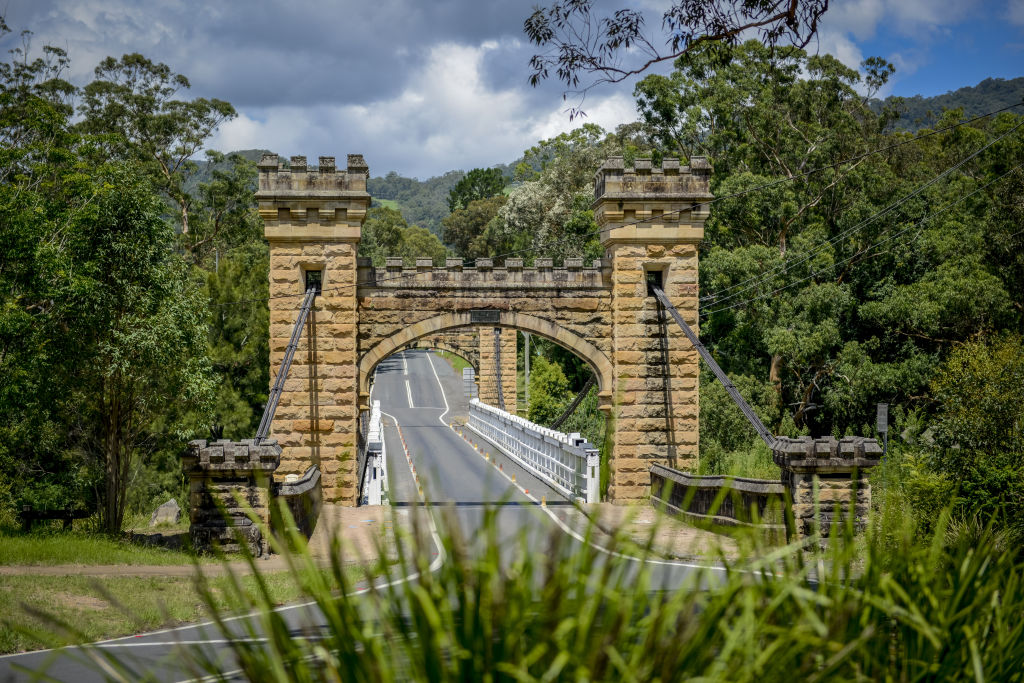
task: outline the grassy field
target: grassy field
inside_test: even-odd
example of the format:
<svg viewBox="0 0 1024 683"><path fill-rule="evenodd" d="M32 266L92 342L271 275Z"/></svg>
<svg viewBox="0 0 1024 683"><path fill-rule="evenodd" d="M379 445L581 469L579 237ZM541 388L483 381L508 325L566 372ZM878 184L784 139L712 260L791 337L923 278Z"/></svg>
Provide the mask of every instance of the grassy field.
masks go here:
<svg viewBox="0 0 1024 683"><path fill-rule="evenodd" d="M456 374L461 376L463 368L472 367L468 362L459 356L446 351L436 350L433 352L447 361L452 367Z"/></svg>
<svg viewBox="0 0 1024 683"><path fill-rule="evenodd" d="M373 201L383 207L392 209L396 210L400 210L397 200L375 198Z"/></svg>
<svg viewBox="0 0 1024 683"><path fill-rule="evenodd" d="M0 577L0 654L50 647L63 637L71 641L88 642L204 620L208 616L193 578L181 577L103 577L14 575ZM288 572L262 573L273 602L279 605L297 600L303 593L296 579ZM210 578L210 586L219 610L233 611L239 608L229 597L232 593L228 575ZM352 582L366 578L363 567L354 565L345 569ZM74 628L74 633L61 633L61 628L48 615L55 615ZM247 592L253 595L257 584L252 576L245 576L241 580Z"/></svg>
<svg viewBox="0 0 1024 683"><path fill-rule="evenodd" d="M50 565L69 564L92 565L186 565L195 561L192 553L140 545L99 535L76 532L64 533L39 533L25 534L8 531L0 531L0 565ZM213 559L201 559L206 563Z"/></svg>

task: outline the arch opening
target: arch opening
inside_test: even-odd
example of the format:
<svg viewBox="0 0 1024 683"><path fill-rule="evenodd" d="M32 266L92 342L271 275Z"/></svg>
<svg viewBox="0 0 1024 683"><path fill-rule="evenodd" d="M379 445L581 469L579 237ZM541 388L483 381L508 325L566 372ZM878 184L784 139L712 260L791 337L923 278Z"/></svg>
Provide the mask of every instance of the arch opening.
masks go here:
<svg viewBox="0 0 1024 683"><path fill-rule="evenodd" d="M479 359L473 356L471 352L458 346L449 343L442 340L433 339L428 336L411 342L404 347L396 350L396 352L406 349L419 348L428 348L446 352L458 357L467 363L472 367L475 373L479 373Z"/></svg>
<svg viewBox="0 0 1024 683"><path fill-rule="evenodd" d="M588 341L553 322L539 317L508 311L499 311L499 321L487 322L487 326L513 329L530 333L549 340L573 353L585 362L594 373L597 380L599 401L602 412L610 411L613 374L611 361L605 354ZM369 397L369 383L376 366L387 357L417 341L437 332L466 327L476 327L481 323L471 321L471 314L467 311L442 314L420 322L380 341L361 356L358 362L358 381L360 404L365 405Z"/></svg>

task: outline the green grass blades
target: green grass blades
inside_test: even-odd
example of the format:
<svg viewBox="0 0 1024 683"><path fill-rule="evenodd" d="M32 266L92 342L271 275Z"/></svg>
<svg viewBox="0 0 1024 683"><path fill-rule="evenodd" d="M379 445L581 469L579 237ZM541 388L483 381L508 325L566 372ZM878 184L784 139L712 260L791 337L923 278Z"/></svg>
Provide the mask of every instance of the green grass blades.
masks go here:
<svg viewBox="0 0 1024 683"><path fill-rule="evenodd" d="M816 543L775 548L756 541L743 545L748 556L704 568L677 568L670 583L647 562L650 551L624 540L589 526L582 544L554 527L540 535L523 532L512 542L501 534L497 508L485 510L480 526L468 537L451 509L409 509L409 522L393 550L398 562L377 568L381 575L354 581L343 570L346 551L336 540L330 569L317 571L300 537L276 542L315 607L317 628L288 628L266 592L237 589L238 607L256 610L254 619L219 622L223 636L233 640L232 657L251 681L627 681L966 680L1021 681L1024 673L1024 593L1021 557L998 542L920 544L907 535L895 554L893 539L854 538L850 528L836 528L824 550ZM186 650L197 672L217 674L224 661L204 661Z"/></svg>

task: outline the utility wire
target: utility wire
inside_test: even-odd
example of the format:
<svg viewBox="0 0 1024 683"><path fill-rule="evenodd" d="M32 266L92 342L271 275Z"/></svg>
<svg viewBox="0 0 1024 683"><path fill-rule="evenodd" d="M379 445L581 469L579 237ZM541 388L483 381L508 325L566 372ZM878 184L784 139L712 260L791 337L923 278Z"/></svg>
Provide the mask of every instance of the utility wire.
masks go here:
<svg viewBox="0 0 1024 683"><path fill-rule="evenodd" d="M721 312L735 309L757 301L772 297L797 285L812 279L824 273L846 264L859 257L869 253L877 247L897 238L942 212L961 203L972 196L1003 179L1013 172L1019 170L1024 164L1019 164L989 182L931 212L905 228L856 252L852 255L805 277L775 289L770 292L738 302L728 306L722 306L703 313L702 315L708 316Z"/></svg>
<svg viewBox="0 0 1024 683"><path fill-rule="evenodd" d="M695 202L687 208L663 212L662 216L640 219L629 223L625 223L620 227L629 227L639 225L669 216L712 204L719 201L739 197L786 183L791 182L881 153L972 123L1019 106L1024 106L1024 103L1017 103L938 129L928 131L904 140L871 150L840 161L729 194L718 196L702 202ZM599 235L602 229L598 229L495 255L494 257L481 257L470 260L474 265L483 258L500 259L512 256L534 253L546 248ZM268 301L278 299L303 297L305 293L297 293L216 303L210 305L218 307ZM359 282L322 289L322 293L341 291L359 286ZM375 282L386 282L410 277L416 273L404 273L390 278L378 278ZM723 291L727 291L744 283L738 283Z"/></svg>
<svg viewBox="0 0 1024 683"><path fill-rule="evenodd" d="M920 185L909 193L860 222L814 248L797 260L781 264L770 269L766 272L749 278L720 292L700 298L705 301L711 301L716 305L722 304L739 296L778 275L787 272L790 268L802 264L828 247L857 232L877 219L895 210L911 199L919 195L926 189L965 165L991 147L1024 126L1024 119L1015 126L949 168ZM743 285L742 289L722 298L722 293Z"/></svg>

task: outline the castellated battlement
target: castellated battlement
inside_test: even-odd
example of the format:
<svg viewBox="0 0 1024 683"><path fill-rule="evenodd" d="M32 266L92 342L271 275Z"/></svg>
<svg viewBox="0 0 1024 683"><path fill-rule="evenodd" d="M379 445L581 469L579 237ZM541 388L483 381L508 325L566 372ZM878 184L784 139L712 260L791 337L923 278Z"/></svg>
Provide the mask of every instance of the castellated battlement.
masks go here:
<svg viewBox="0 0 1024 683"><path fill-rule="evenodd" d="M347 169L337 170L335 156L320 156L318 167L310 168L305 156L292 156L288 165L282 164L277 154L264 154L257 166L259 173L259 187L257 198L263 193L272 192L278 196L293 193L308 197L310 192L324 191L333 193L339 191L366 192L366 178L369 173L367 164L361 154L348 154Z"/></svg>
<svg viewBox="0 0 1024 683"><path fill-rule="evenodd" d="M523 258L509 258L499 265L491 259L479 258L467 265L459 258L448 258L444 266L435 266L431 257L415 258L415 266L407 266L402 258L386 258L384 267L373 267L369 259L358 258L359 286L390 288L423 288L432 289L497 288L514 287L527 289L604 288L608 285L611 270L599 259L585 266L583 258L565 258L564 265L555 267L551 258L536 258L532 267L525 267Z"/></svg>
<svg viewBox="0 0 1024 683"><path fill-rule="evenodd" d="M346 169L338 170L334 156L320 156L318 167L310 168L304 156L292 156L288 165L282 164L276 154L264 154L257 166L259 179L256 195L260 214L266 225L268 239L288 237L276 229L282 227L319 230L337 227L359 227L370 204L370 196L367 191L368 166L361 154L348 154ZM319 236L329 236L318 231Z"/></svg>
<svg viewBox="0 0 1024 683"><path fill-rule="evenodd" d="M608 158L595 174L595 201L606 199L656 199L660 200L683 199L701 199L710 195L710 182L711 166L705 157L691 157L689 166L681 166L678 158L665 158L659 166L654 165L650 158L635 159L629 167L622 156Z"/></svg>
<svg viewBox="0 0 1024 683"><path fill-rule="evenodd" d="M691 157L689 165L681 166L677 158L666 158L657 166L649 159L635 159L631 166L627 166L622 156L608 158L595 174L595 198L592 205L596 221L602 226L601 242L606 246L613 242L640 240L653 243L660 242L674 244L681 240L699 242L703 237L703 225L710 212L710 201L713 197L710 190L711 166L705 157ZM679 232L680 228L686 231L686 238Z"/></svg>

